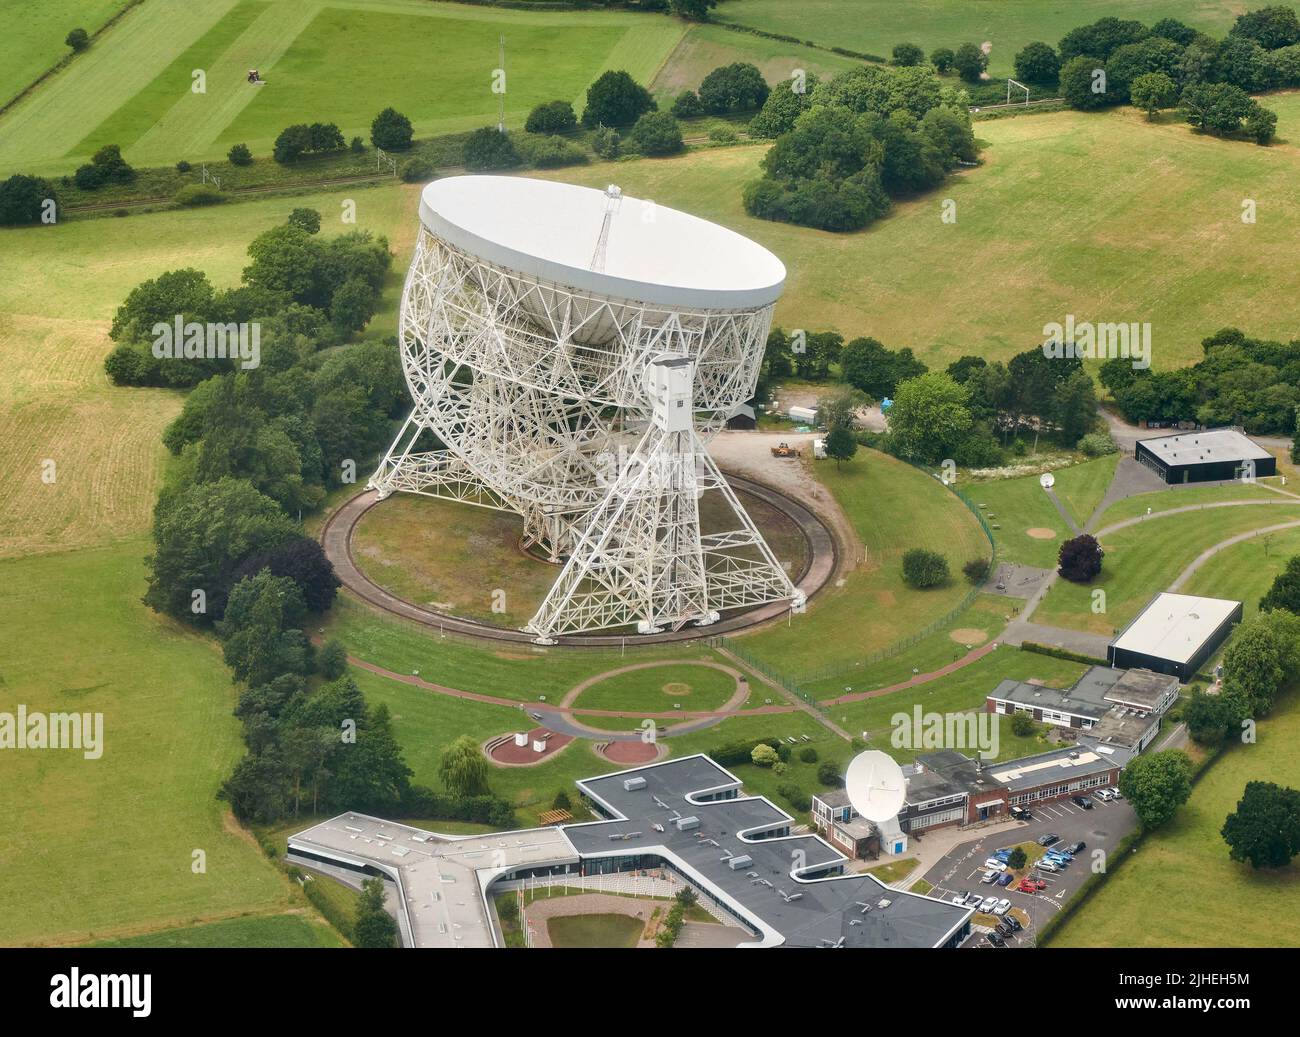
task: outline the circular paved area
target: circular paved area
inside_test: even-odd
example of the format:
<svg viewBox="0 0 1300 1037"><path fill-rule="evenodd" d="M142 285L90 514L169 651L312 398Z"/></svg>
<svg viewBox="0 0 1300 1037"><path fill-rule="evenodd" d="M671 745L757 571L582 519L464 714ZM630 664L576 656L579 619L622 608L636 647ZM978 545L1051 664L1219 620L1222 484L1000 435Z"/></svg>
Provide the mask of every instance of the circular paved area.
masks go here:
<svg viewBox="0 0 1300 1037"><path fill-rule="evenodd" d="M431 628L496 641L532 643L534 635L523 631L498 628L425 608L397 596L372 581L356 566L352 552L352 536L361 517L380 501L376 491L366 489L343 503L327 520L320 536L323 548L343 586L367 604ZM784 513L799 528L808 543L808 562L794 583L809 599L828 582L836 566L837 544L829 529L816 514L792 497L759 483L729 475L728 480L733 488L761 500ZM589 647L613 647L631 641L639 645L694 640L713 635L733 632L786 616L789 607L779 601L727 617L707 628L688 626L679 630L647 635L588 634L557 636L558 645Z"/></svg>

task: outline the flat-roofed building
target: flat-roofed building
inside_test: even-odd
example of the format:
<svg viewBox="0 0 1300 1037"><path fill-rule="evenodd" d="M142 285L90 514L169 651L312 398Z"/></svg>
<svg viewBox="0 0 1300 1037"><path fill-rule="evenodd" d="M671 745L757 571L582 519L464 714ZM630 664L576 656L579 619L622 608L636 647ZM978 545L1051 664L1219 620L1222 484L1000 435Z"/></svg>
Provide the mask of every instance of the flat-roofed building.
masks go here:
<svg viewBox="0 0 1300 1037"><path fill-rule="evenodd" d="M1141 668L1175 676L1182 682L1189 681L1214 654L1230 634L1232 627L1242 619L1243 607L1240 601L1165 592L1157 595L1108 647L1108 660L1114 667Z"/></svg>
<svg viewBox="0 0 1300 1037"><path fill-rule="evenodd" d="M1117 783L1120 770L1134 754L1114 747L1096 745L1086 738L1074 747L1065 747L989 767L992 777L1007 787L1010 805L1024 807L1043 801L1081 794Z"/></svg>
<svg viewBox="0 0 1300 1037"><path fill-rule="evenodd" d="M1276 474L1276 458L1241 432L1232 429L1222 428L1212 430L1183 432L1173 435L1138 441L1135 450L1135 458L1167 483L1174 484L1264 477Z"/></svg>

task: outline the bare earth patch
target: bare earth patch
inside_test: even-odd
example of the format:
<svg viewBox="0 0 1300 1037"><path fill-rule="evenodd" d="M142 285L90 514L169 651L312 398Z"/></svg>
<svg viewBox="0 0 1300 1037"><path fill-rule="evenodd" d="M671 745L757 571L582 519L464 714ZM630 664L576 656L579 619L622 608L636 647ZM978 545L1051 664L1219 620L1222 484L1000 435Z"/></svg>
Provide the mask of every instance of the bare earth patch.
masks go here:
<svg viewBox="0 0 1300 1037"><path fill-rule="evenodd" d="M965 645L972 645L980 644L986 641L988 636L985 631L974 628L958 628L950 631L950 638L957 643Z"/></svg>
<svg viewBox="0 0 1300 1037"><path fill-rule="evenodd" d="M669 682L664 685L662 689L664 693L670 696L677 697L685 696L691 694L691 689L690 685L683 682Z"/></svg>
<svg viewBox="0 0 1300 1037"><path fill-rule="evenodd" d="M1057 535L1055 530L1045 527L1031 527L1025 531L1028 536L1035 539L1046 540L1055 539Z"/></svg>

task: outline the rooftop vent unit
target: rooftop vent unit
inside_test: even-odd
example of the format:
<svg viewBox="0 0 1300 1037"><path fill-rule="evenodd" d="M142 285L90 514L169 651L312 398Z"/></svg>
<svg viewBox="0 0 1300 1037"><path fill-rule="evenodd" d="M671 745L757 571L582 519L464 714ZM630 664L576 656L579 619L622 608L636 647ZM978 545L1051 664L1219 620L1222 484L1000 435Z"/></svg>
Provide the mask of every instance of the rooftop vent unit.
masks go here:
<svg viewBox="0 0 1300 1037"><path fill-rule="evenodd" d="M633 777L623 780L623 788L627 791L632 791L642 789L647 786L647 780L643 777Z"/></svg>
<svg viewBox="0 0 1300 1037"><path fill-rule="evenodd" d="M882 910L888 908L892 902L887 898L883 898L875 905Z"/></svg>
<svg viewBox="0 0 1300 1037"><path fill-rule="evenodd" d="M700 820L695 816L688 816L675 819L674 824L678 831L689 831L700 827Z"/></svg>
<svg viewBox="0 0 1300 1037"><path fill-rule="evenodd" d="M749 867L753 862L752 858L748 855L737 855L729 858L727 861L728 866L731 870L736 871Z"/></svg>

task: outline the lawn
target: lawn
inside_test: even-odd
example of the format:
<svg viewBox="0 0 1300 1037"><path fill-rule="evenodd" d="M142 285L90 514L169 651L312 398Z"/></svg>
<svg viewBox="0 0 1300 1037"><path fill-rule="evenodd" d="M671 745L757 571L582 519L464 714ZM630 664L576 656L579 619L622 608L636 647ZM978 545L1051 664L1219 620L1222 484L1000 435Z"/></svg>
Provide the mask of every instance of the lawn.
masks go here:
<svg viewBox="0 0 1300 1037"><path fill-rule="evenodd" d="M1258 611L1258 603L1291 557L1300 554L1300 528L1250 539L1226 549L1209 560L1197 571L1183 588L1184 593L1212 596L1243 601L1246 618Z"/></svg>
<svg viewBox="0 0 1300 1037"><path fill-rule="evenodd" d="M86 54L0 121L0 166L69 171L103 142L120 143L129 161L146 166L218 158L234 143L244 142L258 155L268 154L279 130L296 122L333 121L346 136L367 136L373 115L389 104L410 117L418 136L465 131L497 122L500 95L492 91L502 35L506 46L505 114L508 125L520 127L533 105L558 98L579 103L591 81L608 68L624 68L640 81L650 83L686 29L678 20L623 12L533 12L423 3L416 0L354 0L338 3L295 0L221 0L193 5L181 0L153 0L130 13ZM250 87L244 73L258 67L266 84ZM195 68L207 75L202 92L192 90Z"/></svg>
<svg viewBox="0 0 1300 1037"><path fill-rule="evenodd" d="M817 466L817 474L840 502L867 550L866 563L845 577L842 586L827 587L811 602L805 614L793 617L793 621L734 639L744 652L794 678L810 680L852 667L873 652L884 649L945 616L963 601L971 587L961 576L961 566L975 557L989 558L990 548L978 522L964 504L928 474L889 456L861 449L853 461L840 466L827 462ZM913 546L934 549L947 557L952 576L947 585L926 590L912 590L901 580L901 555Z"/></svg>
<svg viewBox="0 0 1300 1037"><path fill-rule="evenodd" d="M547 931L554 948L631 948L636 946L644 929L644 925L639 918L621 914L584 914L578 915L552 917L546 921Z"/></svg>
<svg viewBox="0 0 1300 1037"><path fill-rule="evenodd" d="M1154 514L1182 507L1227 501L1244 500L1274 501L1279 499L1278 495L1259 484L1233 483L1222 485L1179 485L1148 493L1140 494L1120 500L1108 507L1099 519L1096 528L1101 530L1125 520L1145 515L1149 508Z"/></svg>
<svg viewBox="0 0 1300 1037"><path fill-rule="evenodd" d="M70 30L78 26L92 34L127 4L128 0L47 0L35 5L19 0L0 0L0 39L5 39L5 61L0 67L0 105L10 100L70 52L64 41Z"/></svg>
<svg viewBox="0 0 1300 1037"><path fill-rule="evenodd" d="M678 664L668 664L651 668L631 671L598 682L581 693L573 705L577 707L607 710L660 712L678 707L694 711L708 711L718 709L727 702L736 691L735 681L730 675L710 667ZM587 717L581 719L585 722L601 718ZM623 721L622 727L636 726Z"/></svg>
<svg viewBox="0 0 1300 1037"><path fill-rule="evenodd" d="M233 206L61 223L54 226L2 231L6 275L0 279L0 468L10 473L10 491L0 497L0 556L64 549L136 537L148 528L166 454L159 437L181 405L182 395L166 390L114 387L103 373L102 360L115 344L106 336L113 312L135 285L166 270L190 266L204 270L218 288L235 284L246 261L246 248L255 235L283 221L293 206L311 206L323 212L326 234L353 228L333 221L345 196L357 201L357 227L386 235L399 258L377 318L366 334L391 334L398 291L413 238L415 188L307 194L291 199L265 199ZM54 482L43 480L46 460L54 462Z"/></svg>
<svg viewBox="0 0 1300 1037"><path fill-rule="evenodd" d="M885 750L904 763L932 747L892 744L894 716L901 713L911 720L918 704L924 713L952 714L983 710L987 694L1004 678L1023 681L1038 680L1051 687L1066 688L1087 670L1087 666L1007 646L1000 646L990 654L953 673L926 683L877 697L849 703L830 704L827 708L828 717L856 736L864 738L869 747ZM1009 759L1050 748L1041 736L1046 729L1041 725L1035 734L1022 737L1014 735L1006 718L998 717L996 759ZM980 747L951 747L967 750Z"/></svg>
<svg viewBox="0 0 1300 1037"><path fill-rule="evenodd" d="M1056 582L1033 616L1035 622L1108 635L1124 627L1155 594L1165 589L1202 551L1237 534L1300 518L1300 501L1296 507L1253 505L1202 510L1150 519L1101 538L1105 556L1101 575L1090 584L1077 584L1061 579ZM1098 590L1105 591L1105 612L1092 612L1093 593Z"/></svg>
<svg viewBox="0 0 1300 1037"><path fill-rule="evenodd" d="M1053 472L1055 481L1054 492L1080 528L1084 527L1104 496L1113 479L1121 455L1117 453Z"/></svg>
<svg viewBox="0 0 1300 1037"><path fill-rule="evenodd" d="M945 366L965 353L1003 360L1043 342L1043 326L1073 313L1079 321L1151 321L1153 328L1153 364L1158 370L1185 366L1202 356L1201 339L1220 327L1235 325L1285 342L1300 324L1300 298L1294 290L1292 229L1300 220L1300 198L1292 189L1300 174L1300 93L1268 97L1267 106L1278 110L1281 142L1269 149L1196 135L1183 123L1150 124L1128 108L1095 115L1069 111L978 123L978 136L986 142L983 167L962 173L928 196L896 205L891 216L860 233L836 234L754 219L742 211L741 187L759 174L762 145L706 150L671 159L594 165L538 175L599 187L615 181L632 197L646 197L722 223L771 248L787 266L788 280L775 317L779 325L874 336L892 348L910 347L931 367ZM1245 184L1269 218L1248 226L1239 221ZM945 197L957 203L957 223L943 223L938 213ZM1219 290L1224 268L1238 271L1230 293Z"/></svg>
<svg viewBox="0 0 1300 1037"><path fill-rule="evenodd" d="M1230 28L1236 15L1248 7L1232 0L1128 0L1074 0L1052 3L1041 0L805 0L797 5L781 0L734 0L718 7L715 19L788 35L825 46L838 46L887 57L896 43L913 41L928 53L939 45L954 48L963 42L992 43L990 74L998 77L1012 74L1014 55L1029 42L1041 39L1054 47L1069 30L1107 16L1141 20L1149 26L1163 17L1175 17L1200 30L1220 37Z"/></svg>
<svg viewBox="0 0 1300 1037"><path fill-rule="evenodd" d="M86 945L92 947L123 948L289 948L302 949L346 946L336 932L328 925L297 914L279 914L248 917L165 930L149 934L95 942Z"/></svg>
<svg viewBox="0 0 1300 1037"><path fill-rule="evenodd" d="M1300 693L1293 689L1258 726L1258 743L1232 747L1208 769L1170 823L1146 837L1133 855L1092 895L1052 937L1051 946L1125 947L1214 946L1300 946L1300 862L1275 871L1255 871L1247 864L1232 862L1220 834L1225 817L1234 810L1248 781L1259 780L1300 788L1300 756L1294 750L1300 735Z"/></svg>
<svg viewBox="0 0 1300 1037"><path fill-rule="evenodd" d="M244 750L233 709L236 693L214 644L152 614L140 603L146 542L135 541L107 548L0 561L0 628L5 632L0 674L8 710L22 703L30 710L103 713L103 756L95 761L69 750L10 751L0 754L0 815L6 818L6 836L0 845L0 944L16 944L93 939L120 930L186 925L243 912L281 908L289 902L290 889L254 843L239 831L215 793ZM195 850L206 854L206 872L191 871Z"/></svg>

